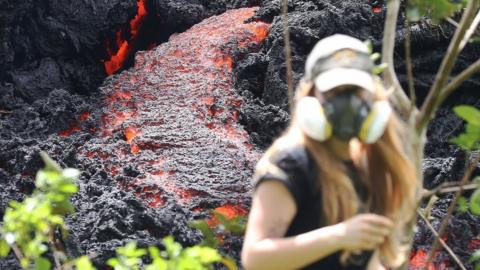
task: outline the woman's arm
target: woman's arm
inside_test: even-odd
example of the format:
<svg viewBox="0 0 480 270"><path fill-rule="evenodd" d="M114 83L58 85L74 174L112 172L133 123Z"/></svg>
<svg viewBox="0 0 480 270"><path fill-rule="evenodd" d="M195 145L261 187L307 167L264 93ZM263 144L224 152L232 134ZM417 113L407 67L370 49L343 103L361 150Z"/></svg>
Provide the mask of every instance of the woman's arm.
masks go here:
<svg viewBox="0 0 480 270"><path fill-rule="evenodd" d="M259 269L264 270L273 269L277 270L286 269L296 269L307 265L340 249L340 238L342 234L340 227L335 225L325 227L293 237L282 238L285 234L297 210L293 197L284 185L277 181L268 181L261 184L256 191L254 196L249 218L242 254L242 263L245 268L249 270Z"/></svg>
<svg viewBox="0 0 480 270"><path fill-rule="evenodd" d="M242 265L249 270L267 270L272 269L276 270L301 268L329 255L339 250L373 250L384 241L386 235L390 233L393 227L393 223L385 217L373 214L360 214L338 224L324 227L292 237L284 237L287 230L297 211L295 202L291 194L283 184L277 181L268 181L261 184L255 192L249 218L242 254ZM371 266L375 268L375 263Z"/></svg>

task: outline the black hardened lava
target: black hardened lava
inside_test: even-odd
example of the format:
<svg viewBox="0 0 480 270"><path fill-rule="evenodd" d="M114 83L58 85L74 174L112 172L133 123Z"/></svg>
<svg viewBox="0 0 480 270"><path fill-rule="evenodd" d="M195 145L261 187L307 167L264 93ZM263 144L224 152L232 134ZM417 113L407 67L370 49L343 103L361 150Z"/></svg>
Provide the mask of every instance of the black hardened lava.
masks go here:
<svg viewBox="0 0 480 270"><path fill-rule="evenodd" d="M219 17L212 17L184 32L171 37L169 41L150 51L137 54L135 67L108 78L100 88L88 97L71 93L64 89L54 89L45 96L29 103L16 95L14 89L5 97L16 107L2 108L1 127L0 182L2 186L0 212L2 216L9 200L20 200L33 189L33 175L42 165L38 155L39 150L45 150L64 167L75 167L81 170L80 190L73 200L77 212L66 219L71 233L65 244L70 257L92 252L97 254L95 261L101 267L117 247L135 239L140 245L157 244L162 237L172 233L182 244L193 244L200 240L198 232L188 226L188 221L194 218L208 217L209 211L216 208L228 215L245 214L249 203L250 178L252 169L260 154L250 142L249 136L238 123L239 110L243 100L233 88L232 63L244 53L257 50L268 32L268 24L260 22L243 23L254 14L255 8L233 10ZM237 258L241 243L241 238L225 239L224 248ZM18 267L13 257L0 260L0 269L14 269Z"/></svg>
<svg viewBox="0 0 480 270"><path fill-rule="evenodd" d="M249 204L249 176L258 156L283 129L288 120L280 1L228 0L218 1L196 0L94 1L4 0L0 8L0 156L0 217L11 199L20 200L33 189L34 174L42 165L37 152L44 149L63 166L79 168L82 172L80 190L73 201L77 211L66 220L72 233L65 243L70 257L95 251L97 265L103 265L115 248L133 239L141 245L158 244L161 237L171 233L184 244L195 244L202 236L187 226L189 220L206 216L208 209L220 207L244 214ZM289 13L295 83L301 77L306 56L317 40L334 33L343 33L372 41L376 50L380 49L385 11L383 1L296 1L289 1ZM429 127L424 170L427 187L460 179L467 157L447 140L463 128L462 122L453 116L451 109L455 104L466 103L480 107L479 76L475 76L463 85L440 110ZM252 46L232 35L230 41L221 41L220 52L211 52L208 64L190 66L181 61L206 41L200 38L211 34L204 32L189 40L190 45L181 45L182 32L206 18L231 9L259 4L261 8L248 22L271 23L268 35L259 49L258 44L262 39L252 40ZM412 41L416 90L420 100L424 97L454 30L449 24L434 27L420 24L413 26ZM173 40L172 44L139 54L134 62L133 52L125 62L131 69L107 79L104 64L110 57L107 43L120 47L118 36L128 41L133 35L131 24L139 13L139 2L145 3L147 14L140 29L133 51L146 49ZM455 216L449 227L447 241L464 262L475 248L480 247L478 218L469 214ZM420 220L412 260L420 261L434 238ZM398 22L396 64L401 82L405 84L403 49L403 13ZM460 57L454 72L459 72L480 56L480 47L469 43ZM445 195L435 205L432 224L437 228L452 195ZM443 250L434 259L441 269L457 269ZM227 240L225 251L237 258L242 239ZM18 269L15 258L0 259L0 269ZM255 39L267 33L260 27L242 31L253 31ZM209 73L199 80L190 74L206 69ZM195 89L191 99L185 97L191 86ZM218 31L222 31L227 22L219 21ZM171 60L175 67L160 68ZM173 96L174 103L160 102ZM205 147L210 144L216 145L217 149Z"/></svg>

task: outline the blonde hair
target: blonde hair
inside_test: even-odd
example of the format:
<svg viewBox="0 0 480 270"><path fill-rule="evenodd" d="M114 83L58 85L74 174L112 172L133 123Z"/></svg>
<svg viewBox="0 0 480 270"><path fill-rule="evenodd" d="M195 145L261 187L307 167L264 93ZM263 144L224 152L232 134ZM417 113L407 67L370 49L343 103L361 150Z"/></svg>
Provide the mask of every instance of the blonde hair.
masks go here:
<svg viewBox="0 0 480 270"><path fill-rule="evenodd" d="M279 150L295 145L304 145L314 159L319 172L318 178L321 195L324 221L326 225L332 225L343 221L357 214L360 210L385 216L394 221L396 227L379 248L380 256L384 264L391 267L400 266L406 259L407 244L401 239L405 236L404 231L407 227L407 223L414 217L414 194L417 180L415 170L411 162L407 158L403 150L399 135L401 123L397 120L395 115L392 116L383 135L376 143L368 145L360 143L356 154L353 158L354 163L363 177L368 193L367 202L362 205L355 189L348 175L346 166L336 158L329 142L319 142L309 137L300 130L296 120L297 116L293 113L291 122L286 132L275 141L258 164L256 173L260 174L273 167L269 159ZM313 88L313 83L302 81L297 89L296 101L310 94ZM377 86L378 90L373 99L382 100L389 98L378 79ZM340 259L344 263L350 254L344 251Z"/></svg>

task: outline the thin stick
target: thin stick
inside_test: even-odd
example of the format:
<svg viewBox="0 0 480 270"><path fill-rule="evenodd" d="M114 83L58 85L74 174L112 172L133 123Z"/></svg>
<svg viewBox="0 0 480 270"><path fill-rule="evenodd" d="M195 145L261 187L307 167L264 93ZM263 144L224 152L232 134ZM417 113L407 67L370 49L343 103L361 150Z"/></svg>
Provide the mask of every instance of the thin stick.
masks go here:
<svg viewBox="0 0 480 270"><path fill-rule="evenodd" d="M440 238L443 234L446 229L449 220L452 215L454 210L456 207L459 198L464 189L462 188L470 179L473 172L476 168L478 164L480 157L480 153L475 159L469 166L466 171L460 183L460 187L455 194L453 200L450 205L444 218L443 219L438 232L439 237L435 237L433 244L428 256L427 265L433 258L434 253L438 247Z"/></svg>
<svg viewBox="0 0 480 270"><path fill-rule="evenodd" d="M466 32L474 18L478 6L480 2L479 0L470 0L460 22L450 43L446 54L443 59L440 67L436 75L434 83L430 89L427 97L421 108L420 112L417 118L416 128L418 133L425 129L427 124L433 116L440 104L439 104L438 100L442 89L445 85L453 68L460 51L460 44L465 36Z"/></svg>
<svg viewBox="0 0 480 270"><path fill-rule="evenodd" d="M444 249L448 252L453 259L462 270L466 270L465 266L462 263L458 257L453 251L445 242L444 240L440 238L438 234L435 230L431 224L423 214L418 210L417 211L417 212L422 219L423 219L429 229L430 229L434 236L440 239L440 243ZM427 268L429 264L430 263L427 263Z"/></svg>
<svg viewBox="0 0 480 270"><path fill-rule="evenodd" d="M444 183L432 190L425 190L422 195L422 199L425 199L430 197L434 195L443 194L457 191L460 189L460 185L443 185L446 184L451 184L449 183ZM472 183L472 184L465 185L463 186L463 190L471 190L480 187L480 184L476 183Z"/></svg>
<svg viewBox="0 0 480 270"><path fill-rule="evenodd" d="M11 244L11 247L15 255L20 262L23 258L23 256L20 250L16 244Z"/></svg>
<svg viewBox="0 0 480 270"><path fill-rule="evenodd" d="M410 22L407 15L407 17L405 20L405 27L406 31L405 36L405 50L406 64L407 76L408 86L411 104L410 110L410 114L413 112L416 107L416 95L414 85L413 69L412 65L411 50L411 35Z"/></svg>
<svg viewBox="0 0 480 270"><path fill-rule="evenodd" d="M55 235L55 229L50 229L49 235L51 246L53 250L53 256L56 267L57 270L63 270L62 264L61 264L59 256L60 253L57 248L57 243Z"/></svg>
<svg viewBox="0 0 480 270"><path fill-rule="evenodd" d="M396 27L398 15L400 8L400 0L387 1L387 13L384 28L384 34L382 48L382 63L386 63L388 65L384 73L384 81L387 88L395 87L391 100L393 104L403 116L407 116L411 107L410 102L398 80L394 67L394 60L393 56L395 43Z"/></svg>
<svg viewBox="0 0 480 270"><path fill-rule="evenodd" d="M473 34L477 28L477 27L480 22L480 11L478 11L472 23L466 32L464 37L461 43L460 44L460 50L462 50L466 44L470 39Z"/></svg>
<svg viewBox="0 0 480 270"><path fill-rule="evenodd" d="M282 12L284 31L283 30L284 38L284 50L286 65L287 90L289 110L292 111L293 103L293 79L292 77L293 71L292 67L291 54L290 37L288 25L288 0L283 0L283 7Z"/></svg>
<svg viewBox="0 0 480 270"><path fill-rule="evenodd" d="M480 71L480 59L477 60L477 61L472 64L466 69L459 74L451 80L451 82L441 91L440 96L438 99L438 105L436 104L438 106L455 90L466 80L472 76L474 74Z"/></svg>

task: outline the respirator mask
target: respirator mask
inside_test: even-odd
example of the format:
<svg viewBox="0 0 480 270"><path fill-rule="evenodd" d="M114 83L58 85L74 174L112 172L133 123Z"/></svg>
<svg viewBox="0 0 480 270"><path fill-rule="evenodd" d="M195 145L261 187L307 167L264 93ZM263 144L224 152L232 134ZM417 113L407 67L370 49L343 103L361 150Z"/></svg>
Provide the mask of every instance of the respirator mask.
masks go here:
<svg viewBox="0 0 480 270"><path fill-rule="evenodd" d="M387 101L374 101L372 97L378 89L376 80L371 71L374 65L369 55L367 46L357 39L343 35L333 35L322 40L317 43L308 57L306 63L304 79L314 83L314 95L303 97L296 103L296 116L298 124L304 133L315 140L322 141L329 139L332 135L343 141L348 141L355 137L365 143L370 144L376 142L384 132L392 112L390 105Z"/></svg>

